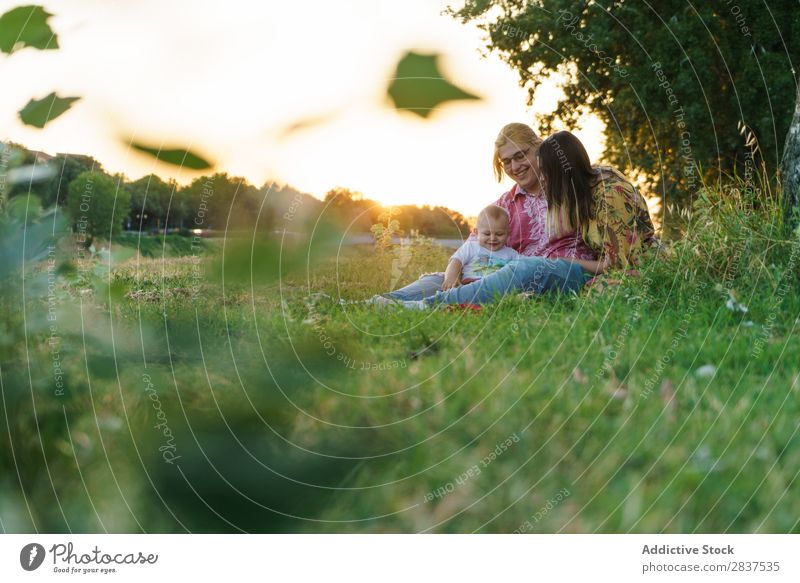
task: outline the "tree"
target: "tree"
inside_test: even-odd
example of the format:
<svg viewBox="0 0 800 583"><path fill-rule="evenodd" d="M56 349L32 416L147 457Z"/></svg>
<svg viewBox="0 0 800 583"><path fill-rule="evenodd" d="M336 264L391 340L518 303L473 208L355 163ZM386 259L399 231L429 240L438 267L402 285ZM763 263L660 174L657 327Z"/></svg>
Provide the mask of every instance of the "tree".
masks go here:
<svg viewBox="0 0 800 583"><path fill-rule="evenodd" d="M176 184L173 179L166 183L156 175L152 174L143 177L131 183L129 187L131 194L131 212L132 226L137 229L142 228L149 223L155 223L156 229L161 230L163 224L166 228L169 215L172 210L171 205Z"/></svg>
<svg viewBox="0 0 800 583"><path fill-rule="evenodd" d="M56 204L64 205L67 199L69 185L80 173L88 171L94 171L103 172L103 168L101 164L92 157L88 156L59 153L50 162L56 168L56 173L53 179L49 182L47 191L43 194L42 199L45 206Z"/></svg>
<svg viewBox="0 0 800 583"><path fill-rule="evenodd" d="M126 188L117 188L122 181L122 177L112 178L103 172L82 172L68 186L67 209L78 235L78 242L89 245L95 237L110 239L113 233L121 231L123 219L127 216L130 209L130 195Z"/></svg>
<svg viewBox="0 0 800 583"><path fill-rule="evenodd" d="M786 139L781 169L784 198L784 207L786 220L789 227L796 227L800 210L800 85L798 85L797 96L794 114Z"/></svg>
<svg viewBox="0 0 800 583"><path fill-rule="evenodd" d="M256 199L260 208L259 227L265 230L284 229L295 231L303 228L303 224L308 220L314 220L318 216L323 205L322 201L308 194L300 192L288 185L279 186L271 182L266 182L256 193Z"/></svg>
<svg viewBox="0 0 800 583"><path fill-rule="evenodd" d="M679 0L645 3L616 0L601 2L578 2L574 0L466 0L461 9L450 8L450 13L463 21L476 21L488 35L487 45L519 73L521 84L528 88L531 100L542 81L553 73L565 74L564 95L553 115L543 117L541 131L549 133L558 119L572 127L585 112L593 112L605 122L608 135L605 158L626 171L646 176L674 200L685 200L701 183L700 178L713 180L726 173L745 171L749 150L738 131L740 121L747 125L757 137L768 172L776 171L794 103L795 83L791 64L800 60L800 14L795 0L773 0L767 9L760 0L741 0L735 3L689 3Z"/></svg>
<svg viewBox="0 0 800 583"><path fill-rule="evenodd" d="M422 235L433 237L441 237L456 238L469 236L470 228L465 218L459 213L445 207L403 205L395 208L397 220L402 228L410 232L415 231Z"/></svg>
<svg viewBox="0 0 800 583"><path fill-rule="evenodd" d="M369 232L375 222L384 220L378 217L382 214L381 206L375 201L364 198L362 193L352 191L347 188L337 186L327 192L324 199L326 217L331 218L350 231L359 232Z"/></svg>
<svg viewBox="0 0 800 583"><path fill-rule="evenodd" d="M190 228L221 229L252 227L258 207L256 200L258 191L242 177L231 177L226 173L217 173L211 176L202 176L196 179L189 185L181 190L181 194L186 196L188 202L187 217Z"/></svg>
<svg viewBox="0 0 800 583"><path fill-rule="evenodd" d="M182 189L178 189L176 184L175 189L170 206L169 218L172 226L182 229L187 228L189 218L191 214L191 203L188 194Z"/></svg>

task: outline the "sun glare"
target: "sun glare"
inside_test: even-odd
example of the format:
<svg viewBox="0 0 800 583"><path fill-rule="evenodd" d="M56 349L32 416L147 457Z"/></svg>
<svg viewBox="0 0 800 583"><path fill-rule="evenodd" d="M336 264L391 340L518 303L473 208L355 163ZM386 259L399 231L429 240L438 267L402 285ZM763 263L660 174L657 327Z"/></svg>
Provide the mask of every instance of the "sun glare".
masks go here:
<svg viewBox="0 0 800 583"><path fill-rule="evenodd" d="M398 6L364 1L259 4L250 2L214 3L141 1L131 5L74 0L43 2L59 35L60 51L28 51L0 60L3 78L15 80L0 96L4 114L0 120L4 137L35 150L93 155L109 170L134 178L152 172L186 183L198 174L170 169L133 152L127 146L131 138L166 147L178 144L191 147L216 162L214 170L243 176L255 184L286 183L320 198L334 186L343 186L385 204L441 204L471 216L509 187L495 183L491 171L492 144L499 128L513 120L535 124L535 113L553 107L557 90L554 80L542 85L531 108L514 72L496 56L480 58L481 32L440 13L447 1L414 0ZM442 70L464 89L480 96L482 100L447 103L426 120L393 109L385 96L393 69L403 52L411 50L440 54ZM21 125L15 113L31 96L41 97L55 87L62 94L82 96L70 112L40 131ZM597 119L587 119L576 130L595 161L602 152L602 126ZM315 19L304 17L312 9Z"/></svg>

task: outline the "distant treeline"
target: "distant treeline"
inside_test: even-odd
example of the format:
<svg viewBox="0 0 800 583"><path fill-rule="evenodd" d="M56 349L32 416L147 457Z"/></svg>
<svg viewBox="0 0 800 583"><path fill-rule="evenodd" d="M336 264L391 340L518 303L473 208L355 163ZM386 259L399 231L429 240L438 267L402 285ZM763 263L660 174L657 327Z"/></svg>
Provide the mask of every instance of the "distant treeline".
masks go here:
<svg viewBox="0 0 800 583"><path fill-rule="evenodd" d="M467 220L461 213L442 206L426 206L402 205L394 207L393 218L398 221L404 234L415 232L421 235L436 237L451 237L456 238L469 235L470 227ZM379 222L385 207L376 201L363 198L360 193L355 193L345 188L337 187L327 192L324 202L326 215L347 223L349 231L368 232L372 225Z"/></svg>
<svg viewBox="0 0 800 583"><path fill-rule="evenodd" d="M153 174L131 181L122 174L108 174L99 162L89 156L66 154L50 156L20 148L24 155L24 164L48 165L51 170L49 177L27 184L16 184L10 189L9 197L31 194L37 196L44 207L58 205L66 208L77 226L90 229L92 235L104 237L113 223L115 230L157 232L199 229L216 231L245 230L301 230L304 223L322 216L324 220L336 222L344 230L355 233L368 233L385 208L377 202L363 198L361 194L338 186L328 192L324 201L285 185L265 184L258 188L243 178L221 173L196 178L190 184L182 186L173 180L165 181ZM440 237L456 237L468 235L470 228L466 219L459 213L443 207L396 206L394 216L405 233L417 232L421 235ZM113 208L114 220L109 217ZM120 213L120 206L127 208Z"/></svg>

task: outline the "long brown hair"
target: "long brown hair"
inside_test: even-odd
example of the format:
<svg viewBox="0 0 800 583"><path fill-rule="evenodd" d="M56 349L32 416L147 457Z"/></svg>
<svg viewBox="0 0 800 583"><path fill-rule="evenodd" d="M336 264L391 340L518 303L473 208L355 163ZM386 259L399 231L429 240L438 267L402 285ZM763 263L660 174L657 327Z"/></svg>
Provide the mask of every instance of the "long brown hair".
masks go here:
<svg viewBox="0 0 800 583"><path fill-rule="evenodd" d="M591 219L596 218L592 191L598 174L592 167L588 154L579 139L568 131L560 131L545 139L538 151L540 169L544 178L544 185L548 206L547 225L550 233L560 235L579 229L584 235Z"/></svg>

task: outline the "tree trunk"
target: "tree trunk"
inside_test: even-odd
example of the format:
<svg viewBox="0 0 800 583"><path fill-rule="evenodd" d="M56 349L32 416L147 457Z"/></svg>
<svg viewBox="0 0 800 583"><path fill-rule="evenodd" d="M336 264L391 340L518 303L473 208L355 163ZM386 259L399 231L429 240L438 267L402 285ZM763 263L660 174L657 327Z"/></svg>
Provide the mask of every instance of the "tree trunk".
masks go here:
<svg viewBox="0 0 800 583"><path fill-rule="evenodd" d="M791 230L797 225L798 215L800 211L800 85L799 83L794 115L787 134L781 166L781 178L783 189L783 195L784 211L788 226Z"/></svg>

